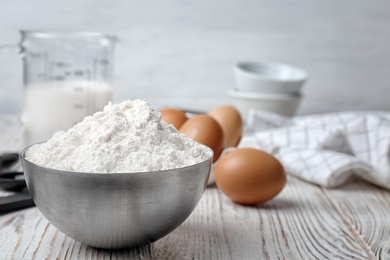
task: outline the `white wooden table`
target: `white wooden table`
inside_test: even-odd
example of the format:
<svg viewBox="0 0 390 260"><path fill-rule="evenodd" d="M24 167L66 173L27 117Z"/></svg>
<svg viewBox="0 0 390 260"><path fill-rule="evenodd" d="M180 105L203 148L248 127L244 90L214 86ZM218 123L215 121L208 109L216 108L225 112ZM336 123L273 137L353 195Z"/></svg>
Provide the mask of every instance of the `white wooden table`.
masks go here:
<svg viewBox="0 0 390 260"><path fill-rule="evenodd" d="M273 200L261 205L251 207L234 204L215 187L208 188L192 215L177 229L165 237L150 245L126 250L103 250L86 246L66 236L49 223L35 207L0 215L0 259L280 259L390 259L390 192L359 181L334 190L326 189L289 177L286 187L280 195ZM1 150L10 150L21 146L14 130L2 127L0 131L0 142Z"/></svg>

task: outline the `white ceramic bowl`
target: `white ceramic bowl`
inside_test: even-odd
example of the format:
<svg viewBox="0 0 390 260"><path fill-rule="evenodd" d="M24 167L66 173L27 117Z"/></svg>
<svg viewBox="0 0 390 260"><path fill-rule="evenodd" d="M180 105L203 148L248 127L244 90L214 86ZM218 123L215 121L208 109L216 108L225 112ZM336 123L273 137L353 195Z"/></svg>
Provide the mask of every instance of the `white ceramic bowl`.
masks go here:
<svg viewBox="0 0 390 260"><path fill-rule="evenodd" d="M285 64L270 62L261 62L243 61L235 64L234 67L234 72L236 84L236 88L241 91L261 93L266 94L291 94L295 95L299 93L301 88L307 79L308 76L306 72L302 69Z"/></svg>
<svg viewBox="0 0 390 260"><path fill-rule="evenodd" d="M298 94L297 95L277 94L263 94L248 92L239 91L235 89L230 89L228 93L231 98L233 103L238 109L245 119L248 113L251 108L262 110L279 114L287 116L293 116L295 113L301 100L302 96Z"/></svg>

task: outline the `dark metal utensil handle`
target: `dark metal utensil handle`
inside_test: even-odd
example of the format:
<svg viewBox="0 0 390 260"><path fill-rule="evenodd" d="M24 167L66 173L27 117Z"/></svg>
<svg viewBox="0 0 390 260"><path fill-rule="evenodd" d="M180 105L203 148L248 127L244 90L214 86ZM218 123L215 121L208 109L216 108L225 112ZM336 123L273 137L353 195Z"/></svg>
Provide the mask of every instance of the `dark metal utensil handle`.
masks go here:
<svg viewBox="0 0 390 260"><path fill-rule="evenodd" d="M12 211L29 207L35 206L35 204L28 191L23 191L25 192L18 192L13 195L8 196L4 197L0 197L0 214L5 213Z"/></svg>
<svg viewBox="0 0 390 260"><path fill-rule="evenodd" d="M6 190L10 190L17 191L22 189L27 186L23 175L23 172L15 171L6 171L8 172L3 171L5 172L0 172L0 187Z"/></svg>
<svg viewBox="0 0 390 260"><path fill-rule="evenodd" d="M0 156L0 167L7 167L12 164L18 161L19 159L19 155L18 153L10 152L8 153L1 153Z"/></svg>

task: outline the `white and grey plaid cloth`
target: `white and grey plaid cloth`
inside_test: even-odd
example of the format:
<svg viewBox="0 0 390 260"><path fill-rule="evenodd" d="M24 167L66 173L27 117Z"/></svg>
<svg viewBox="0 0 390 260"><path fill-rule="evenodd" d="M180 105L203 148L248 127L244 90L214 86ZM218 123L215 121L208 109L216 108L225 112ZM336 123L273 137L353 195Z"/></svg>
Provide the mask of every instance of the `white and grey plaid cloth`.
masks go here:
<svg viewBox="0 0 390 260"><path fill-rule="evenodd" d="M274 154L283 164L287 173L291 174L310 182L327 187L336 187L344 184L354 178L359 177L367 181L385 188L390 189L390 112L346 112L318 115L314 115L289 118L270 113L251 110L247 119L245 133L239 145L241 147L255 147Z"/></svg>

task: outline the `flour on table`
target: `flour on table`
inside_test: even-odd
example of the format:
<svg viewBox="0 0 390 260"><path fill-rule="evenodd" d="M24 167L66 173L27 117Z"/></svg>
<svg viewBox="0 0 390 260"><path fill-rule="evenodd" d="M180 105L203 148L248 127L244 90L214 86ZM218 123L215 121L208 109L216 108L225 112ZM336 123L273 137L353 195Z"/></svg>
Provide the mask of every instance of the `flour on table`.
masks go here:
<svg viewBox="0 0 390 260"><path fill-rule="evenodd" d="M138 99L133 101L129 100L118 104L108 104L104 110L86 118L66 132L62 131L57 132L47 142L33 146L26 152L26 159L38 165L50 168L70 171L104 173L160 171L192 165L206 160L212 156L210 149L186 137L171 126L162 121L160 113L152 109L147 101Z"/></svg>

